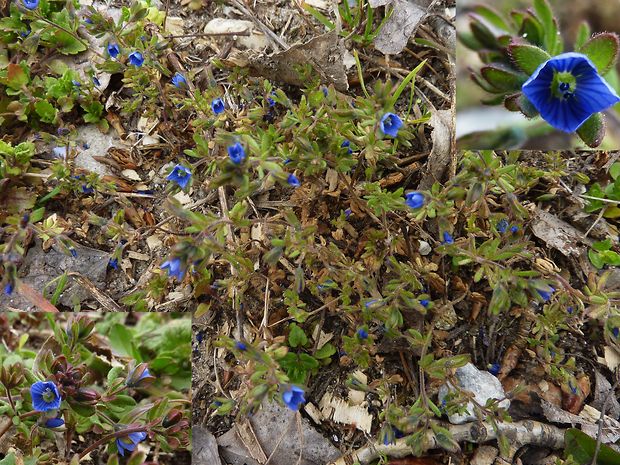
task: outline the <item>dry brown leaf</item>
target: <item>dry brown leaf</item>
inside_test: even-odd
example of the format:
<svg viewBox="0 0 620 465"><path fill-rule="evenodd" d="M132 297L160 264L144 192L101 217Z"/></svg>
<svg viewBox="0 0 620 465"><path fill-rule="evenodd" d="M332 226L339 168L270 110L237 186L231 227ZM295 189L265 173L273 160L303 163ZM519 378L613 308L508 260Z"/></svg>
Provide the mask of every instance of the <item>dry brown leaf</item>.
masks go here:
<svg viewBox="0 0 620 465"><path fill-rule="evenodd" d="M333 84L338 91L347 91L348 83L344 59L346 49L343 40L335 29L329 32L316 37L305 43L294 45L284 51L269 55L252 51L238 51L230 55L223 63L230 66L248 67L251 74L261 76L273 81L278 81L301 87L307 85L307 77L300 75L296 70L301 65L311 64L318 74L322 83L326 85Z"/></svg>

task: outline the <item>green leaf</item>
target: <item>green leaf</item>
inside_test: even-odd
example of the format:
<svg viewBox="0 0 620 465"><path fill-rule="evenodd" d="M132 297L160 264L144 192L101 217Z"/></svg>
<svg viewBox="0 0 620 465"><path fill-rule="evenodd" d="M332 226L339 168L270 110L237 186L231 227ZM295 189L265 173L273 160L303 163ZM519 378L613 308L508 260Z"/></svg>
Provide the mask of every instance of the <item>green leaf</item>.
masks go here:
<svg viewBox="0 0 620 465"><path fill-rule="evenodd" d="M303 330L296 323L290 324L290 331L288 339L290 347L294 347L293 348L306 346L308 342L308 339Z"/></svg>
<svg viewBox="0 0 620 465"><path fill-rule="evenodd" d="M565 437L565 453L570 454L577 463L583 465L590 465L594 457L597 441L583 432L574 428L566 430ZM616 465L620 463L620 453L601 443L596 462L597 465Z"/></svg>
<svg viewBox="0 0 620 465"><path fill-rule="evenodd" d="M609 173L612 178L612 179L617 180L620 176L620 162L616 162L612 164L610 168Z"/></svg>
<svg viewBox="0 0 620 465"><path fill-rule="evenodd" d="M585 144L592 148L598 147L602 142L605 135L605 127L602 114L600 113L595 113L578 128L576 132Z"/></svg>
<svg viewBox="0 0 620 465"><path fill-rule="evenodd" d="M523 83L527 80L528 76L504 65L498 64L493 64L481 68L481 73L485 80L491 84L492 86L501 91L516 91L520 90Z"/></svg>
<svg viewBox="0 0 620 465"><path fill-rule="evenodd" d="M123 325L117 324L110 329L108 337L109 337L110 345L114 351L116 351L119 355L133 357L138 362L142 362L142 359L133 341L133 333Z"/></svg>
<svg viewBox="0 0 620 465"><path fill-rule="evenodd" d="M602 241L594 242L591 247L597 251L604 251L608 250L612 247L612 243L611 238L608 238Z"/></svg>
<svg viewBox="0 0 620 465"><path fill-rule="evenodd" d="M551 55L555 55L561 51L559 48L561 45L561 37L558 36L557 23L554 17L553 13L547 0L534 0L534 9L538 18L539 18L542 23L544 31L544 44L546 49Z"/></svg>
<svg viewBox="0 0 620 465"><path fill-rule="evenodd" d="M15 465L16 461L15 459L15 455L12 451L11 453L9 453L1 460L0 461L0 465Z"/></svg>
<svg viewBox="0 0 620 465"><path fill-rule="evenodd" d="M589 248L588 252L588 256L592 265L598 269L602 269L604 265L605 264L603 259L599 253Z"/></svg>
<svg viewBox="0 0 620 465"><path fill-rule="evenodd" d="M497 285L494 290L492 296L491 300L489 304L489 312L495 315L497 315L504 311L509 310L511 301L508 293L503 285Z"/></svg>
<svg viewBox="0 0 620 465"><path fill-rule="evenodd" d="M585 54L594 64L601 75L606 74L612 67L617 60L620 43L617 33L604 32L594 36L578 49L579 52Z"/></svg>
<svg viewBox="0 0 620 465"><path fill-rule="evenodd" d="M506 22L497 11L490 7L483 5L478 5L474 7L474 11L479 15L484 18L490 23L494 26L504 31L509 32L511 29Z"/></svg>
<svg viewBox="0 0 620 465"><path fill-rule="evenodd" d="M576 50L578 50L587 42L591 35L591 30L588 21L582 21L579 26L575 43L574 48Z"/></svg>
<svg viewBox="0 0 620 465"><path fill-rule="evenodd" d="M39 116L42 122L48 123L52 123L55 121L57 114L57 110L46 100L41 100L36 102L34 106L36 112Z"/></svg>
<svg viewBox="0 0 620 465"><path fill-rule="evenodd" d="M514 64L527 74L532 75L537 68L543 63L552 57L544 50L534 45L514 42L509 45L508 50Z"/></svg>
<svg viewBox="0 0 620 465"><path fill-rule="evenodd" d="M315 358L320 360L329 358L330 357L334 354L336 353L336 349L332 344L328 343L327 343L317 350L315 354L314 353Z"/></svg>

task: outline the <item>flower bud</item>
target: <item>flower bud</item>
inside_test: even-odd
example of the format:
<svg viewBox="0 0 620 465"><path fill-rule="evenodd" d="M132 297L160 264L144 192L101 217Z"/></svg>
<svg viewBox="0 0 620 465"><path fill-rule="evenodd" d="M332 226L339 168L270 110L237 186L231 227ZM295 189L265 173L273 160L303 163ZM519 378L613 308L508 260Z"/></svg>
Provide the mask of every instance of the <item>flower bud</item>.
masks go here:
<svg viewBox="0 0 620 465"><path fill-rule="evenodd" d="M24 380L23 367L19 364L14 364L7 367L0 367L0 382L6 389L10 389L15 388L21 384Z"/></svg>
<svg viewBox="0 0 620 465"><path fill-rule="evenodd" d="M163 421L162 424L165 428L167 428L179 422L183 417L183 416L182 412L176 409L172 409L166 416Z"/></svg>
<svg viewBox="0 0 620 465"><path fill-rule="evenodd" d="M79 388L74 396L74 400L80 403L89 405L93 405L97 403L100 398L100 394L93 389L89 388Z"/></svg>
<svg viewBox="0 0 620 465"><path fill-rule="evenodd" d="M68 324L66 329L66 333L69 338L69 343L74 343L80 340L83 340L89 337L92 332L94 328L95 324L94 320L90 319L85 315L77 315L72 318Z"/></svg>
<svg viewBox="0 0 620 465"><path fill-rule="evenodd" d="M129 387L146 387L155 380L154 376L150 375L147 363L140 363L134 368L130 371L126 380L125 384Z"/></svg>

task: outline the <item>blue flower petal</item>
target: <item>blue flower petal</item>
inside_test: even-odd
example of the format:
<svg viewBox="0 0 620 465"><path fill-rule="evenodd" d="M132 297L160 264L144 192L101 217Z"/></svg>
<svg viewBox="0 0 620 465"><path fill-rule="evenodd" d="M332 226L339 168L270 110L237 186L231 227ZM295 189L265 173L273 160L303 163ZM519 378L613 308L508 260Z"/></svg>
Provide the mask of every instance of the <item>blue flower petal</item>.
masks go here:
<svg viewBox="0 0 620 465"><path fill-rule="evenodd" d="M539 112L542 118L555 128L568 133L574 132L592 115L606 109L620 101L620 97L598 73L595 66L588 57L580 53L570 52L553 57L539 66L528 80L522 85L522 91L532 104ZM554 84L554 75L559 72L571 74L575 79L575 86L574 91L569 98L559 98L552 88Z"/></svg>

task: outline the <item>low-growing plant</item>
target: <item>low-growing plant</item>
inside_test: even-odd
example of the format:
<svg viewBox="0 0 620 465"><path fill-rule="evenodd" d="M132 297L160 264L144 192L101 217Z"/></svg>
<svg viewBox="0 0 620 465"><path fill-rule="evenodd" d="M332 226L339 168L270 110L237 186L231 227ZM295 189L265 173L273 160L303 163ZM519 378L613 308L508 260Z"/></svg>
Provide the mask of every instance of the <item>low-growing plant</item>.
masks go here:
<svg viewBox="0 0 620 465"><path fill-rule="evenodd" d="M0 349L0 436L8 435L8 440L20 452L19 459L32 464L51 463L62 455L67 461L78 462L89 454L108 454L108 463L118 463L118 456L132 456L131 463L141 463L146 460L151 444L171 456L176 451L187 451L189 447L189 424L191 372L190 352L191 324L189 317L158 314L84 314L53 317L49 314L28 314L4 313L2 324L10 327L11 331L3 334L3 344ZM61 433L66 442L66 450L57 450L45 440ZM77 441L78 436L87 437L87 441Z"/></svg>

